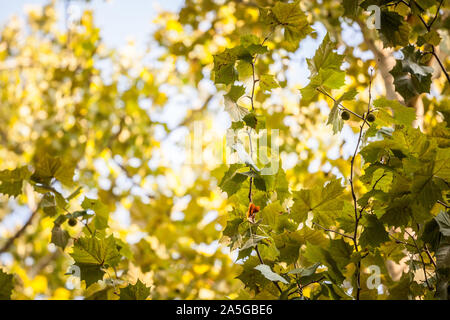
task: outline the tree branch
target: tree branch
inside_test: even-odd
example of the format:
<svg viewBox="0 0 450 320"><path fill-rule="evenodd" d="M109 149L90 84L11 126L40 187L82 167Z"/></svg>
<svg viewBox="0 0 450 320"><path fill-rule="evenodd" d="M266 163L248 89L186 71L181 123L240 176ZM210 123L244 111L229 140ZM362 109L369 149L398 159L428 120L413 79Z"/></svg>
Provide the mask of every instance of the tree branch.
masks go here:
<svg viewBox="0 0 450 320"><path fill-rule="evenodd" d="M338 234L342 236L353 240L354 239L353 236L347 235L338 231L326 228L314 222L313 223L313 224L322 229L326 231L332 232Z"/></svg>
<svg viewBox="0 0 450 320"><path fill-rule="evenodd" d="M32 213L28 219L22 227L9 239L7 241L0 249L0 254L8 251L11 246L13 245L14 241L18 238L24 233L26 229L32 222L32 221L37 214L39 210L40 206L40 203L35 210Z"/></svg>

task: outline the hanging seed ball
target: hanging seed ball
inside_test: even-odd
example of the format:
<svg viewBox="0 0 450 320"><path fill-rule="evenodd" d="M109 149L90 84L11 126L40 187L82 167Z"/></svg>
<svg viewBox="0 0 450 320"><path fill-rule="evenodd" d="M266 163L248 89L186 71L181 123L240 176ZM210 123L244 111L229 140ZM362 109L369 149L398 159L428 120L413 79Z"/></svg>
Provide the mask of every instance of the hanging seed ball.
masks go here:
<svg viewBox="0 0 450 320"><path fill-rule="evenodd" d="M369 122L374 122L375 120L375 115L371 113L370 112L367 116L366 120Z"/></svg>
<svg viewBox="0 0 450 320"><path fill-rule="evenodd" d="M350 113L348 111L344 110L343 112L342 110L341 117L344 121L345 119L345 121L350 119Z"/></svg>

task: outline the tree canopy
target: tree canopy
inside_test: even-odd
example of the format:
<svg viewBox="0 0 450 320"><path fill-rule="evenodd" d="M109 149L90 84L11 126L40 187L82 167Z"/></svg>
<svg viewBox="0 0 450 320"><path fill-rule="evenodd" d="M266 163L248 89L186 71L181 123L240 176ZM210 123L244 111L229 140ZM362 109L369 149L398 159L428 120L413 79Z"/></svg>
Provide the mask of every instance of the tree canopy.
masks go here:
<svg viewBox="0 0 450 320"><path fill-rule="evenodd" d="M54 0L38 10L28 11L25 25L12 18L0 31L0 299L226 299L450 299L450 131L449 127L450 107L450 4L444 0L333 0L311 1L241 0L186 0L179 12L161 11L153 23L149 48L140 58L106 46L91 10L84 11L79 21L61 30ZM182 119L175 124L168 123L165 115ZM147 60L156 46L160 54ZM226 125L220 137L216 129Z"/></svg>

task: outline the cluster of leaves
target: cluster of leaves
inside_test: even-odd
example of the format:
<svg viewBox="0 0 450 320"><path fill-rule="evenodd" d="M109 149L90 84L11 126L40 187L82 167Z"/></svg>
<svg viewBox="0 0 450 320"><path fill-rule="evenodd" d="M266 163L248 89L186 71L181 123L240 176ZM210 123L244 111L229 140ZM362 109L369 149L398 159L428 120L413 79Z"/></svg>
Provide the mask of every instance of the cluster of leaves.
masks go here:
<svg viewBox="0 0 450 320"><path fill-rule="evenodd" d="M74 186L73 178L74 172L74 165L63 162L60 158L51 156L46 153L37 153L32 165L25 166L10 170L1 170L0 181L1 193L11 197L17 197L22 194L25 184L32 186L35 192L41 194L40 201L32 217L42 210L43 216L54 219L50 242L64 250L70 245L72 251L70 254L74 261L73 265L79 269L79 280L85 282L86 288L99 281L104 279L105 273L114 272L119 265L127 262L127 258L131 258L131 252L128 244L108 233L109 208L99 200L84 197L79 210L73 211L71 201L77 198L81 192L80 187L65 197L63 193L62 186L70 188ZM128 300L132 298L139 299L145 299L150 295L150 290L138 280L136 284L128 284L120 289L120 294L116 292L119 297ZM2 287L1 299L10 299L14 280L12 275L8 275L2 271L1 275ZM79 220L84 224L82 230L74 230ZM6 252L12 243L8 242L0 252ZM111 279L110 283L115 286L116 279ZM103 289L104 295L108 291ZM56 189L58 184L60 191ZM71 237L71 233L77 235Z"/></svg>
<svg viewBox="0 0 450 320"><path fill-rule="evenodd" d="M341 132L345 120L349 120L351 114L361 122L355 150L350 162L350 176L348 182L335 178L312 188L291 192L282 167L273 175L261 175L258 169L264 162L259 158L253 163L251 155L259 153L249 143L246 155L239 154L240 164L231 164L218 186L226 192L233 207L221 240L239 253L237 259L242 262L242 272L238 277L258 298L277 297L284 299L370 299L385 298L398 299L419 297L448 299L449 278L448 221L447 202L450 181L449 170L450 151L448 145L448 126L444 121L439 136L427 134L412 126L416 117L415 110L398 101L380 97L372 102L370 78L368 107L362 115L343 106L344 101L353 101L358 93L354 88L348 89L336 100L327 92L343 89L347 72L341 68L345 56L336 52L336 45L327 33L313 58L307 60L310 73L310 83L301 90L302 104L306 106L315 101L323 94L334 100L326 123L331 125L334 134ZM243 125L232 124L232 129L253 131L255 121L248 121L248 114L258 114L254 99L255 84L259 84L259 90L273 89L264 85L265 74L255 76L255 66L259 54L267 54L267 48L259 52L248 50L242 56L243 44L251 37L255 46L262 41L252 36L242 36L240 46L229 48L214 57L215 82L230 86L224 100L230 99L235 109L225 106L233 121L244 121ZM386 47L402 47L403 56L391 70L396 91L407 102L421 93L429 93L433 68L427 65L431 55L422 52L403 38L408 26L399 14L388 9L388 3L383 3L381 36ZM277 10L279 18L300 9L298 2L288 4L276 2L272 9L261 10L260 18L270 28L287 25L285 20L278 24L266 18ZM397 283L389 277L386 261L391 259L397 262L409 256L409 269ZM369 275L365 271L373 265L379 266L384 287L381 294L380 287L367 287ZM293 32L303 37L312 31L309 27L301 30L294 27L284 34L296 45L298 39L289 35ZM253 69L242 77L238 63L238 72L234 68L235 60L244 59ZM238 100L246 91L251 102L251 112L239 105ZM418 40L417 47L427 41L431 47L440 43L426 35ZM247 88L234 82L242 79L250 75L254 79ZM248 215L253 203L262 209L255 218ZM353 5L357 11L358 1L345 1L346 12ZM360 4L363 9L374 2L366 1ZM421 272L423 280L415 281L415 275ZM427 2L423 9L428 9L434 5ZM427 25L429 33L433 22ZM280 8L285 8L286 12L280 13ZM412 5L412 12L417 13Z"/></svg>
<svg viewBox="0 0 450 320"><path fill-rule="evenodd" d="M0 268L0 299L45 297L70 298L81 295L89 299L202 298L361 299L448 299L450 253L448 200L449 121L448 2L423 0L407 1L350 0L300 1L235 1L187 0L179 13L162 12L155 21L160 27L151 35L166 52L160 57L165 69L155 70L104 46L90 11L83 14L79 26L67 32L56 31L56 17L53 3L28 15L29 36L13 23L6 25L0 36L0 96L3 108L0 117L0 191L4 200L0 208L2 218L15 213L14 206L38 204L25 226L0 244L13 258L13 263ZM195 183L184 186L179 174L161 162L155 167L147 164L161 156L155 128L168 134L172 131L152 117L170 99L159 87L165 83L181 90L188 86L199 89L210 79L224 94L225 109L232 118L230 144L240 162L209 171L209 165L193 171ZM315 39L321 28L328 30L314 56L306 61L310 72L309 83L298 92L298 84L288 78L303 53L303 44ZM238 264L232 265L229 255L218 250L211 254L197 249L220 238L218 225L223 225L221 242L238 251ZM191 111L180 125L189 126L195 119L211 120L210 110L216 112L211 96L200 109ZM277 128L280 146L261 146L241 138L261 134ZM83 290L64 289L69 262L81 271ZM369 5L381 7L381 30L369 30L366 23ZM128 229L120 226L111 213L127 211L132 222ZM352 157L347 159L341 145L338 158L328 155L342 140L352 147ZM343 35L351 27L364 38L360 44L350 44ZM180 210L179 199L189 199L182 219L175 221L170 215ZM381 286L370 286L372 266L379 267ZM278 154L299 160L285 171ZM99 65L104 63L114 65L113 75L107 80ZM214 180L229 198L225 202L212 187ZM218 218L205 224L205 214L218 211ZM98 195L82 198L79 186ZM137 234L146 235L132 245L127 239ZM331 99L330 111L325 113L323 99ZM319 162L321 171L309 170L313 163ZM362 59L360 53L369 51L374 57ZM396 263L405 266L397 273L392 270ZM389 47L397 52L395 59L390 56ZM376 79L367 69L376 67ZM385 97L377 88L385 86ZM372 100L372 81L376 95Z"/></svg>

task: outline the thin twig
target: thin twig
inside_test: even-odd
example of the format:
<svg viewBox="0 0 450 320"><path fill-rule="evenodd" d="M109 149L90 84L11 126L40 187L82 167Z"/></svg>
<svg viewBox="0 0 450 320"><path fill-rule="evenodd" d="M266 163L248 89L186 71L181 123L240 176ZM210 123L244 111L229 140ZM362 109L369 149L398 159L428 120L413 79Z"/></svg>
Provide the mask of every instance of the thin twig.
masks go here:
<svg viewBox="0 0 450 320"><path fill-rule="evenodd" d="M444 0L441 0L437 8L436 13L434 17L430 23L429 22L428 26L430 30L433 24L437 18L438 17L441 6L443 4Z"/></svg>
<svg viewBox="0 0 450 320"><path fill-rule="evenodd" d="M313 224L326 231L332 232L338 234L342 236L353 240L355 238L351 237L353 236L347 235L338 231L326 228L314 222L313 223Z"/></svg>
<svg viewBox="0 0 450 320"><path fill-rule="evenodd" d="M446 77L448 82L450 83L450 76L437 54L435 53L435 49L434 45L430 44L431 48L431 52L430 53L434 56L438 63L441 69L445 75ZM420 14L417 14L417 15L424 26L429 33L433 24L437 18L441 6L443 2L443 0L441 0L441 1L437 9L437 11L433 19L430 24L427 24ZM404 1L401 2L404 3L404 4L411 8L411 4Z"/></svg>
<svg viewBox="0 0 450 320"><path fill-rule="evenodd" d="M362 120L365 121L364 117L356 113L345 107L340 103L339 102L338 107L339 107L344 110L345 110ZM316 88L316 90L325 95L331 99L336 103L337 103L337 100L335 99L329 94L324 90L321 88Z"/></svg>
<svg viewBox="0 0 450 320"><path fill-rule="evenodd" d="M256 84L258 81L255 76L255 65L257 57L257 55L255 55L255 56L252 60L252 87L250 99L251 101L251 108L253 112L254 110L254 96L255 88ZM253 177L250 177L249 182L249 193L248 195L249 203L252 203L252 195ZM253 154L253 149L251 136L252 128L249 128L251 129L247 131L249 138L250 157L252 158ZM258 247L258 244L255 244L254 248L255 248L256 253L261 264L264 264L264 260L263 260ZM280 286L276 281L272 281L275 285L280 293L281 295L282 291L282 290ZM263 44L269 38L271 33L267 36L266 36L262 43ZM251 226L250 228L250 233L251 231Z"/></svg>
<svg viewBox="0 0 450 320"><path fill-rule="evenodd" d="M431 254L426 244L424 244L424 250L425 252L429 258L434 267L437 268L436 261L435 263L434 259Z"/></svg>
<svg viewBox="0 0 450 320"><path fill-rule="evenodd" d="M406 246L410 246L414 248L416 247L414 245L409 243L405 241L403 241L397 238L393 235L389 233L389 236L393 239L394 239L396 243L405 245Z"/></svg>
<svg viewBox="0 0 450 320"><path fill-rule="evenodd" d="M422 263L423 270L425 279L425 281L429 290L433 290L433 289L428 280L428 278L426 270L426 265L421 253L421 251L416 242L415 238L406 230L405 231L409 237L411 237L414 243L414 245L416 249Z"/></svg>
<svg viewBox="0 0 450 320"><path fill-rule="evenodd" d="M450 209L450 206L442 201L438 200L437 199L437 203L441 204L443 206L448 209L449 207Z"/></svg>
<svg viewBox="0 0 450 320"><path fill-rule="evenodd" d="M32 213L28 219L22 227L9 239L8 240L0 249L0 254L5 252L9 250L9 249L17 238L18 238L24 233L26 229L32 222L32 221L37 214L40 208L40 203L35 210Z"/></svg>

